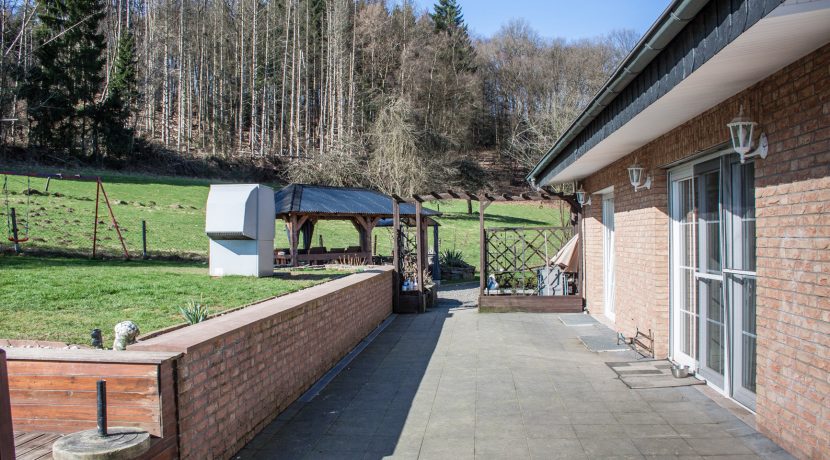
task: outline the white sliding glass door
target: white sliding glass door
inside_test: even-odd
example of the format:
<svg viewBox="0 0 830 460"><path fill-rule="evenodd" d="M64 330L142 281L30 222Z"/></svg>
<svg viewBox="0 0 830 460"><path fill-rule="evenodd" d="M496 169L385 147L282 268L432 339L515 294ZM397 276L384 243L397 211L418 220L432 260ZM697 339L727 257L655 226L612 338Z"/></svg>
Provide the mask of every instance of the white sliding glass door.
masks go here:
<svg viewBox="0 0 830 460"><path fill-rule="evenodd" d="M741 164L733 154L673 170L670 179L670 196L672 244L671 267L672 295L672 357L675 361L692 367L712 385L729 394L748 407L754 408L756 367L755 362L756 337L755 330L755 234L754 164Z"/></svg>

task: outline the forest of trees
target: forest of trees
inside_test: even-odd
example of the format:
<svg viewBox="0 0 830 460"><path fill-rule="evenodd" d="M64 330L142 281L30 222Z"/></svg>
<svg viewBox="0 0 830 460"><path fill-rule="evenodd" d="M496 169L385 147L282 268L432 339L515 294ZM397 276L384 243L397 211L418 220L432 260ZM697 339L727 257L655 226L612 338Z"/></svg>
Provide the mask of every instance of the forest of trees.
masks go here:
<svg viewBox="0 0 830 460"><path fill-rule="evenodd" d="M528 168L545 152L590 99L639 37L631 31L614 31L590 41L546 40L524 22L510 21L493 37L471 37L458 0L438 0L430 11L419 11L410 1L356 0L2 0L0 24L0 143L19 152L100 165L126 165L161 158L231 158L282 165L287 180L345 185L367 185L387 192L408 193L428 187L470 183L476 176L475 152L493 149L520 168Z"/></svg>

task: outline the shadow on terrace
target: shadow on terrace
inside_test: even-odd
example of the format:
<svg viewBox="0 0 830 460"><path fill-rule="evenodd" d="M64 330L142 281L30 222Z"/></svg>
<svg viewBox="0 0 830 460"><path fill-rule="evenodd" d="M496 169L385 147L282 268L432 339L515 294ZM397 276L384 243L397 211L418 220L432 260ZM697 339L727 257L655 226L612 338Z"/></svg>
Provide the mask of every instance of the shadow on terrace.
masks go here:
<svg viewBox="0 0 830 460"><path fill-rule="evenodd" d="M383 458L402 448L402 434L407 425L426 426L430 413L431 401L435 396L443 364L435 355L445 320L453 315L447 306L455 306L458 301L450 301L448 305L435 308L422 315L402 315L393 320L382 333L316 396L306 403L303 396L284 412L234 458L274 458L287 459L326 456L333 458Z"/></svg>

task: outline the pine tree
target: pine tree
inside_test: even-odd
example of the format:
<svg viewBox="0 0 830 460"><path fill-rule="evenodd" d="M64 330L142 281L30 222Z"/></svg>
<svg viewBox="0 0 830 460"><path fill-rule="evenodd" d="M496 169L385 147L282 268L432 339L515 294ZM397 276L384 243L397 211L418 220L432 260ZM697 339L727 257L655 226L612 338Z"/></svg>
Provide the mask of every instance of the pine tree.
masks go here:
<svg viewBox="0 0 830 460"><path fill-rule="evenodd" d="M435 25L436 31L445 32L451 35L460 32L467 36L467 27L464 21L461 6L457 4L456 0L440 0L434 6L434 13L430 14Z"/></svg>
<svg viewBox="0 0 830 460"><path fill-rule="evenodd" d="M134 130L129 126L130 118L138 102L138 97L136 68L137 62L134 36L128 32L123 35L119 41L115 58L113 71L109 85L107 97L99 114L98 121L108 153L117 156L127 155L132 149L134 136Z"/></svg>
<svg viewBox="0 0 830 460"><path fill-rule="evenodd" d="M473 113L474 102L471 97L472 82L476 71L475 52L459 5L456 0L440 0L434 6L434 12L430 16L433 22L436 37L434 41L435 47L434 71L430 72L430 81L427 102L428 110L425 119L424 127L433 134L431 141L435 150L444 151L456 149L464 145L470 134L468 120L460 115Z"/></svg>
<svg viewBox="0 0 830 460"><path fill-rule="evenodd" d="M430 14L437 33L445 33L450 37L448 50L449 56L445 56L448 60L448 64L456 71L466 72L475 70L474 60L475 51L468 33L468 29L463 17L461 6L454 0L440 0L434 6L434 13Z"/></svg>
<svg viewBox="0 0 830 460"><path fill-rule="evenodd" d="M102 72L104 61L102 53L105 47L105 38L99 31L99 24L106 12L100 0L42 0L39 4L39 25L35 32L36 47L34 53L36 64L22 92L28 103L28 113L33 122L31 134L34 142L44 147L65 150L77 154L98 153L94 122L98 108L94 98L100 90L103 79Z"/></svg>

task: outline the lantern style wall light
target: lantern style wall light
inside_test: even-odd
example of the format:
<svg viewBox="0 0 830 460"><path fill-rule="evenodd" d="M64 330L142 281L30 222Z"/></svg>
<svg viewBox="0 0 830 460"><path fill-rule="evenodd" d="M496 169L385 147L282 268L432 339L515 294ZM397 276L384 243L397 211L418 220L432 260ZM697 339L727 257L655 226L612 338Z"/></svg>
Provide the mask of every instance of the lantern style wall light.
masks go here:
<svg viewBox="0 0 830 460"><path fill-rule="evenodd" d="M579 188L575 193L577 201L581 207L587 206L591 204L591 198L589 194L585 190L581 184Z"/></svg>
<svg viewBox="0 0 830 460"><path fill-rule="evenodd" d="M753 138L755 129L758 124L743 115L743 107L742 105L738 116L726 125L730 131L732 147L740 157L741 163L745 163L746 159L755 157L766 158L768 153L768 141L765 133L761 133L758 140L758 148L753 151Z"/></svg>
<svg viewBox="0 0 830 460"><path fill-rule="evenodd" d="M634 164L627 168L629 176L630 182L636 192L643 188L650 189L652 184L652 177L649 173L647 176L644 166L643 168L636 160Z"/></svg>

